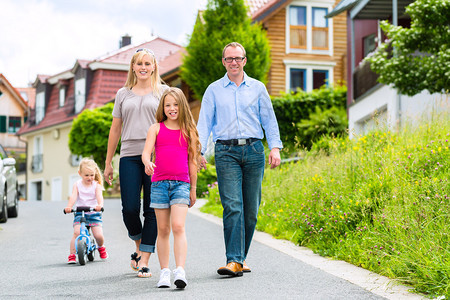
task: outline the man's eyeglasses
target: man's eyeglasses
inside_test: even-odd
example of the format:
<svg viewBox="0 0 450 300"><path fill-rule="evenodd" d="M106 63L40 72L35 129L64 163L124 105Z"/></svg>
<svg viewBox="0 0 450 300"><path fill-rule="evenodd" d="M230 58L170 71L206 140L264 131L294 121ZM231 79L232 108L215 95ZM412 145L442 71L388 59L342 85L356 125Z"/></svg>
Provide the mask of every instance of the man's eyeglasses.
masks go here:
<svg viewBox="0 0 450 300"><path fill-rule="evenodd" d="M154 52L151 50L147 48L139 48L141 49L137 49L136 52L137 53L143 51L144 51L154 56Z"/></svg>
<svg viewBox="0 0 450 300"><path fill-rule="evenodd" d="M223 58L225 62L230 63L232 63L233 59L236 63L240 63L246 58L244 57L227 57Z"/></svg>

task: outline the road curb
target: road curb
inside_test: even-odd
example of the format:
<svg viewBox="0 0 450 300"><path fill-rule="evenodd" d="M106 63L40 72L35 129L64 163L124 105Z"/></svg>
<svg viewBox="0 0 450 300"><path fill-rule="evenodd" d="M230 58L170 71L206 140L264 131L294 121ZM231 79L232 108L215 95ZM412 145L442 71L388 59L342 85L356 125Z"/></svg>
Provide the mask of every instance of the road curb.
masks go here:
<svg viewBox="0 0 450 300"><path fill-rule="evenodd" d="M370 292L388 299L397 300L419 300L430 299L423 296L411 293L412 288L401 284L397 281L381 275L377 274L343 261L330 259L316 254L308 248L298 246L291 242L286 240L276 239L264 232L256 231L252 240L254 240L288 255L305 263L337 277L341 278L361 287ZM196 205L189 209L189 213L200 217L217 225L222 226L222 219L212 215L200 212L200 207L207 201L203 199L197 199Z"/></svg>

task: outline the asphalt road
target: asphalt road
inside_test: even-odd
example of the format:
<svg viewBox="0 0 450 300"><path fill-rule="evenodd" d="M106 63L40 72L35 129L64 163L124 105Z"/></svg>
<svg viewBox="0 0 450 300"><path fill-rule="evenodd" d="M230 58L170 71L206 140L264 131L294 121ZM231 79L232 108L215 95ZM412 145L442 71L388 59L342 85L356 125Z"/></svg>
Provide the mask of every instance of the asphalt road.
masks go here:
<svg viewBox="0 0 450 300"><path fill-rule="evenodd" d="M222 277L216 273L217 268L225 264L224 246L222 228L218 222L211 222L197 211L188 215L187 220L188 256L186 266L188 285L185 290L169 289L158 289L156 285L159 277L159 265L155 253L150 260L150 268L153 274L153 278L138 278L137 273L130 268L130 255L134 250L134 244L128 237L122 221L120 200L105 200L104 224L105 242L109 255L109 259L101 262L97 252L95 260L83 266L66 264L69 251L69 243L72 233L72 215L64 215L62 211L66 203L62 202L20 202L19 217L0 225L0 299L57 299L76 298L99 299L153 299L157 298L170 299L228 299L232 298L259 299L386 299L350 281L334 275L263 243L254 240L247 261L253 272L237 278ZM173 256L170 269L174 268ZM395 295L387 298L396 299Z"/></svg>

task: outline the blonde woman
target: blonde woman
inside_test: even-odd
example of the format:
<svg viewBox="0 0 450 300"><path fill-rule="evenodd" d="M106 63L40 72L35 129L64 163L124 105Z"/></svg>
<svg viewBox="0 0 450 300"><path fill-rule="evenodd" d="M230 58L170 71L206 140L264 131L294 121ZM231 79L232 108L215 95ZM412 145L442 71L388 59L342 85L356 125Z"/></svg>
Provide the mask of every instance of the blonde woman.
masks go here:
<svg viewBox="0 0 450 300"><path fill-rule="evenodd" d="M119 174L123 219L130 238L135 244L135 251L131 256L131 267L138 272L138 277L151 277L148 263L151 253L155 253L155 246L157 235L157 227L154 209L150 207L150 176L145 174L144 166L141 160L141 156L144 146L148 129L155 121L155 114L162 94L168 87L164 85L159 75L158 66L154 53L148 49L138 49L131 59L126 85L117 92L113 112L113 121L110 129L104 175L106 181L111 184L113 177L113 171L112 160L120 137L121 139ZM141 207L141 190L143 190L143 223L140 217Z"/></svg>

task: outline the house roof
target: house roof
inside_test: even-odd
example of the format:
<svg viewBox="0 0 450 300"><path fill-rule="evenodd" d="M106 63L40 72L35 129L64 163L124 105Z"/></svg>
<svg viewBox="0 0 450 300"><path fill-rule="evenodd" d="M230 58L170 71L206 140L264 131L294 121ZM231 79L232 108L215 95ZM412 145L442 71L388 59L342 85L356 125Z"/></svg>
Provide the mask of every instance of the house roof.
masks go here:
<svg viewBox="0 0 450 300"><path fill-rule="evenodd" d="M3 84L6 88L12 95L14 98L25 111L27 108L27 103L23 97L21 95L17 89L12 86L12 85L1 72L0 75L0 84Z"/></svg>
<svg viewBox="0 0 450 300"><path fill-rule="evenodd" d="M126 80L131 58L138 48L150 48L154 53L160 67L160 72L161 78L178 70L182 63L182 55L183 47L179 45L159 37L154 37L150 41L137 45L129 45L101 56L93 60L77 60L74 66L71 70L64 71L52 76L44 75L39 75L35 82L35 87L39 82L48 83L54 86L59 82L68 85L66 97L66 103L63 107L59 107L59 88L52 88L45 117L39 124L31 126L29 123L24 124L17 134L21 135L38 130L72 121L77 116L73 114L74 98L74 73L78 67L92 70L92 79L88 95L86 95L86 103L84 109L90 109L95 108L109 102L113 101L117 90L124 86Z"/></svg>
<svg viewBox="0 0 450 300"><path fill-rule="evenodd" d="M16 89L24 99L26 101L29 108L34 109L35 102L35 98L36 92L35 88L31 87L28 87L24 88L16 88ZM24 95L25 93L25 97Z"/></svg>
<svg viewBox="0 0 450 300"><path fill-rule="evenodd" d="M331 18L343 12L344 11L351 9L358 1L359 0L342 0L342 1L338 3L334 9L328 14L324 17L328 18Z"/></svg>
<svg viewBox="0 0 450 300"><path fill-rule="evenodd" d="M263 22L276 13L281 9L291 2L291 0L245 0L246 3L250 10L251 16L254 21L258 21Z"/></svg>
<svg viewBox="0 0 450 300"><path fill-rule="evenodd" d="M350 15L351 19L362 19L383 20L391 18L393 13L392 1L366 0L343 0L325 17L330 18L335 16L344 11L350 11ZM405 8L411 3L415 1L411 0L397 0L397 7L399 18L405 18Z"/></svg>
<svg viewBox="0 0 450 300"><path fill-rule="evenodd" d="M159 68L160 76L163 78L179 70L180 66L181 66L182 58L186 51L184 48L180 48L180 49L171 55L166 57L162 60L159 63Z"/></svg>

